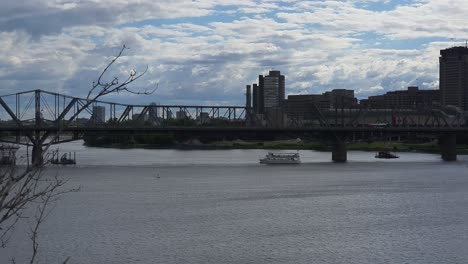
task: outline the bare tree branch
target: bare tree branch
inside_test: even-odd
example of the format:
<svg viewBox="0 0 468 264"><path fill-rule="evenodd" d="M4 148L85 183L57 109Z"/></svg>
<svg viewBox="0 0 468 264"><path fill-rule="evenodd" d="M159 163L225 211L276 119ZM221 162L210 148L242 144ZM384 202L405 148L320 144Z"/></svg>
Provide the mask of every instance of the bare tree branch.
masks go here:
<svg viewBox="0 0 468 264"><path fill-rule="evenodd" d="M38 205L35 217L35 223L30 233L30 238L32 242L32 252L33 252L30 260L30 264L33 264L37 255L39 244L38 239L39 231L39 227L48 216L51 212L53 208L52 209L48 209L49 202L50 202L54 195L54 191L57 189L55 188L50 192L46 193L45 195L41 197L42 202Z"/></svg>
<svg viewBox="0 0 468 264"><path fill-rule="evenodd" d="M31 228L29 233L32 244L32 252L30 263L34 263L38 254L39 246L38 237L40 233L40 227L52 210L51 203L56 201L58 197L66 193L78 191L80 189L74 189L60 190L67 182L56 176L52 177L45 175L45 165L48 163L33 164L33 166L29 166L29 152L27 155L27 167L19 167L14 164L8 165L0 166L0 247L6 247L13 231L20 220L26 217L24 214L30 205L35 205L36 213L33 219L34 223ZM61 126L59 130L49 142L45 144L42 153L46 153L52 144L75 119L93 103L101 97L112 93L127 92L133 94L147 95L155 92L158 86L152 91L136 91L129 88L129 85L140 78L148 72L148 66L142 73L132 69L123 82L120 82L118 77L114 77L108 81L104 81L105 76L118 59L122 56L127 47L123 45L118 54L111 60L100 74L96 81L92 85L88 93L86 103L80 106L70 118ZM62 263L67 263L70 258L68 257ZM11 258L10 261L16 263L15 258Z"/></svg>
<svg viewBox="0 0 468 264"><path fill-rule="evenodd" d="M126 45L123 45L119 52L105 68L101 73L97 81L93 82L92 87L89 91L86 99L87 99L86 103L79 108L63 125L55 135L49 142L53 142L58 139L65 129L70 126L75 119L94 102L100 98L104 96L112 93L127 92L131 94L140 95L149 95L154 93L158 88L159 84L157 84L156 88L151 91L136 91L129 88L128 89L128 85L139 79L147 73L149 68L147 65L143 72L139 73L135 70L131 71L125 81L120 83L118 77L113 77L112 81L107 82L103 81L104 75L118 59L122 56L124 51L127 49ZM51 144L49 144L44 146L43 153L46 153L49 148L50 148Z"/></svg>

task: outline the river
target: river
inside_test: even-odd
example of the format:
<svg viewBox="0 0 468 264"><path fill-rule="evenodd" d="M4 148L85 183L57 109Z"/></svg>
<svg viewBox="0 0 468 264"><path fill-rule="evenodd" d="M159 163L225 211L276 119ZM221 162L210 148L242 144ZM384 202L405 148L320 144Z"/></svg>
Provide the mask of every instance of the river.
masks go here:
<svg viewBox="0 0 468 264"><path fill-rule="evenodd" d="M311 151L299 151L304 164L268 166L258 164L258 159L265 154L265 150L229 150L195 151L86 148L79 142L62 144L59 151L76 151L79 165L71 167L49 167L47 175L59 175L68 180L67 188L81 187L80 192L68 193L62 197L41 229L39 263L57 263L70 256L70 263L406 263L468 263L468 156L459 156L459 162L447 163L441 161L438 154L399 153L399 160L375 160L374 153L354 151L348 153L349 162L344 164L331 163L331 153ZM4 263L13 255L20 263L31 253L30 244L21 225L16 231L7 249L0 249L0 263Z"/></svg>

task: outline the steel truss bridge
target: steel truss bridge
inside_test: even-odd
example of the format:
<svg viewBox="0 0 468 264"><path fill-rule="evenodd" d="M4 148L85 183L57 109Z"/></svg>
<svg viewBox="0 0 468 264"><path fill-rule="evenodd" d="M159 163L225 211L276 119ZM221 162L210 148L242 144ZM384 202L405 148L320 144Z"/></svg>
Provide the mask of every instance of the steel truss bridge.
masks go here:
<svg viewBox="0 0 468 264"><path fill-rule="evenodd" d="M361 108L320 110L312 106L308 109L291 112L285 111L286 115L274 113L255 114L252 108L241 106L205 106L183 105L161 105L157 104L139 105L100 101L96 101L86 107L87 99L40 90L33 90L0 96L0 141L33 146L39 154L44 143L56 144L81 139L86 132L102 132L118 134L139 134L166 133L196 135L277 135L330 134L336 139L337 153L342 149L347 137L352 133L387 133L400 134L415 133L430 134L442 137L441 151L448 161L453 158L457 134L464 134L468 132L467 116L457 111L451 113L430 107L422 107L415 109L369 109ZM84 111L77 115L78 110L84 107Z"/></svg>

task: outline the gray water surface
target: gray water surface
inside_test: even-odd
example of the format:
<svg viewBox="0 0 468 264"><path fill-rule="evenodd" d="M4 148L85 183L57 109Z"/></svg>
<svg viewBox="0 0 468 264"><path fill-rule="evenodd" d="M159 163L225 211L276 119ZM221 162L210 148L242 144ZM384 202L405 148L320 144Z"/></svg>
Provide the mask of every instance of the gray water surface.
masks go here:
<svg viewBox="0 0 468 264"><path fill-rule="evenodd" d="M351 161L345 164L329 163L330 153L301 151L301 158L306 162L298 166L262 166L256 162L266 151L253 150L203 151L90 149L77 145L79 166L73 167L51 167L48 171L49 175L59 174L69 180L67 187L81 186L81 191L64 195L42 228L39 261L43 263L57 263L69 256L72 263L468 263L468 163L465 156L455 163L442 163L438 155L424 154L402 154L402 159L391 161L374 160L373 153L351 152L349 156ZM30 244L19 228L8 249L0 249L0 263L14 255L19 261L30 253Z"/></svg>

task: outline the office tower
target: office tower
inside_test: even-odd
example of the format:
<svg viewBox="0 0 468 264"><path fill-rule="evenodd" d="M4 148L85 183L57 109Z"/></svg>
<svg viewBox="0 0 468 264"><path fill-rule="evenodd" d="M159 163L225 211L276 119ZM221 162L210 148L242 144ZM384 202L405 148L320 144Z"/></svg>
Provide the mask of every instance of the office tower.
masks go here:
<svg viewBox="0 0 468 264"><path fill-rule="evenodd" d="M253 110L254 113L258 113L258 86L257 84L253 84L252 93Z"/></svg>
<svg viewBox="0 0 468 264"><path fill-rule="evenodd" d="M166 119L173 119L173 114L171 110L169 109L167 109L166 112Z"/></svg>
<svg viewBox="0 0 468 264"><path fill-rule="evenodd" d="M458 107L461 111L468 111L468 47L453 47L446 49L440 51L440 56L439 60L440 64L440 85L441 101L442 105L450 105Z"/></svg>
<svg viewBox="0 0 468 264"><path fill-rule="evenodd" d="M98 123L105 123L106 119L105 118L105 107L103 106L93 106L92 111L92 115L91 120Z"/></svg>
<svg viewBox="0 0 468 264"><path fill-rule="evenodd" d="M263 77L263 91L264 99L263 97L264 108L271 108L280 107L282 101L285 97L285 80L284 76L280 74L280 71L270 71L268 76Z"/></svg>
<svg viewBox="0 0 468 264"><path fill-rule="evenodd" d="M198 117L198 121L201 123L207 123L209 122L211 118L210 117L210 113L206 112L200 112L199 116Z"/></svg>
<svg viewBox="0 0 468 264"><path fill-rule="evenodd" d="M154 103L150 103L148 111L149 119L149 121L153 122L157 122L159 118L158 117L158 113L157 104L153 102Z"/></svg>
<svg viewBox="0 0 468 264"><path fill-rule="evenodd" d="M188 116L186 112L184 111L177 111L176 114L176 119L181 120L179 119L184 119L188 118Z"/></svg>
<svg viewBox="0 0 468 264"><path fill-rule="evenodd" d="M281 106L283 100L286 99L285 94L285 77L284 75L280 75L279 91L280 99L279 97L280 103ZM279 74L280 74L279 70L278 73Z"/></svg>
<svg viewBox="0 0 468 264"><path fill-rule="evenodd" d="M266 109L280 108L285 98L285 77L279 73L281 71L270 71L268 76L259 75L259 79L258 84L247 85L247 96L246 103L248 106L252 106L254 113L260 114L264 114ZM249 95L249 91L251 91L251 95Z"/></svg>
<svg viewBox="0 0 468 264"><path fill-rule="evenodd" d="M251 102L252 98L251 93L251 85L247 85L246 88L246 106L247 108L251 108L252 106Z"/></svg>
<svg viewBox="0 0 468 264"><path fill-rule="evenodd" d="M264 114L264 79L263 75L259 75L258 93L257 96L258 103L257 105L258 109L258 113L262 114L263 112Z"/></svg>

